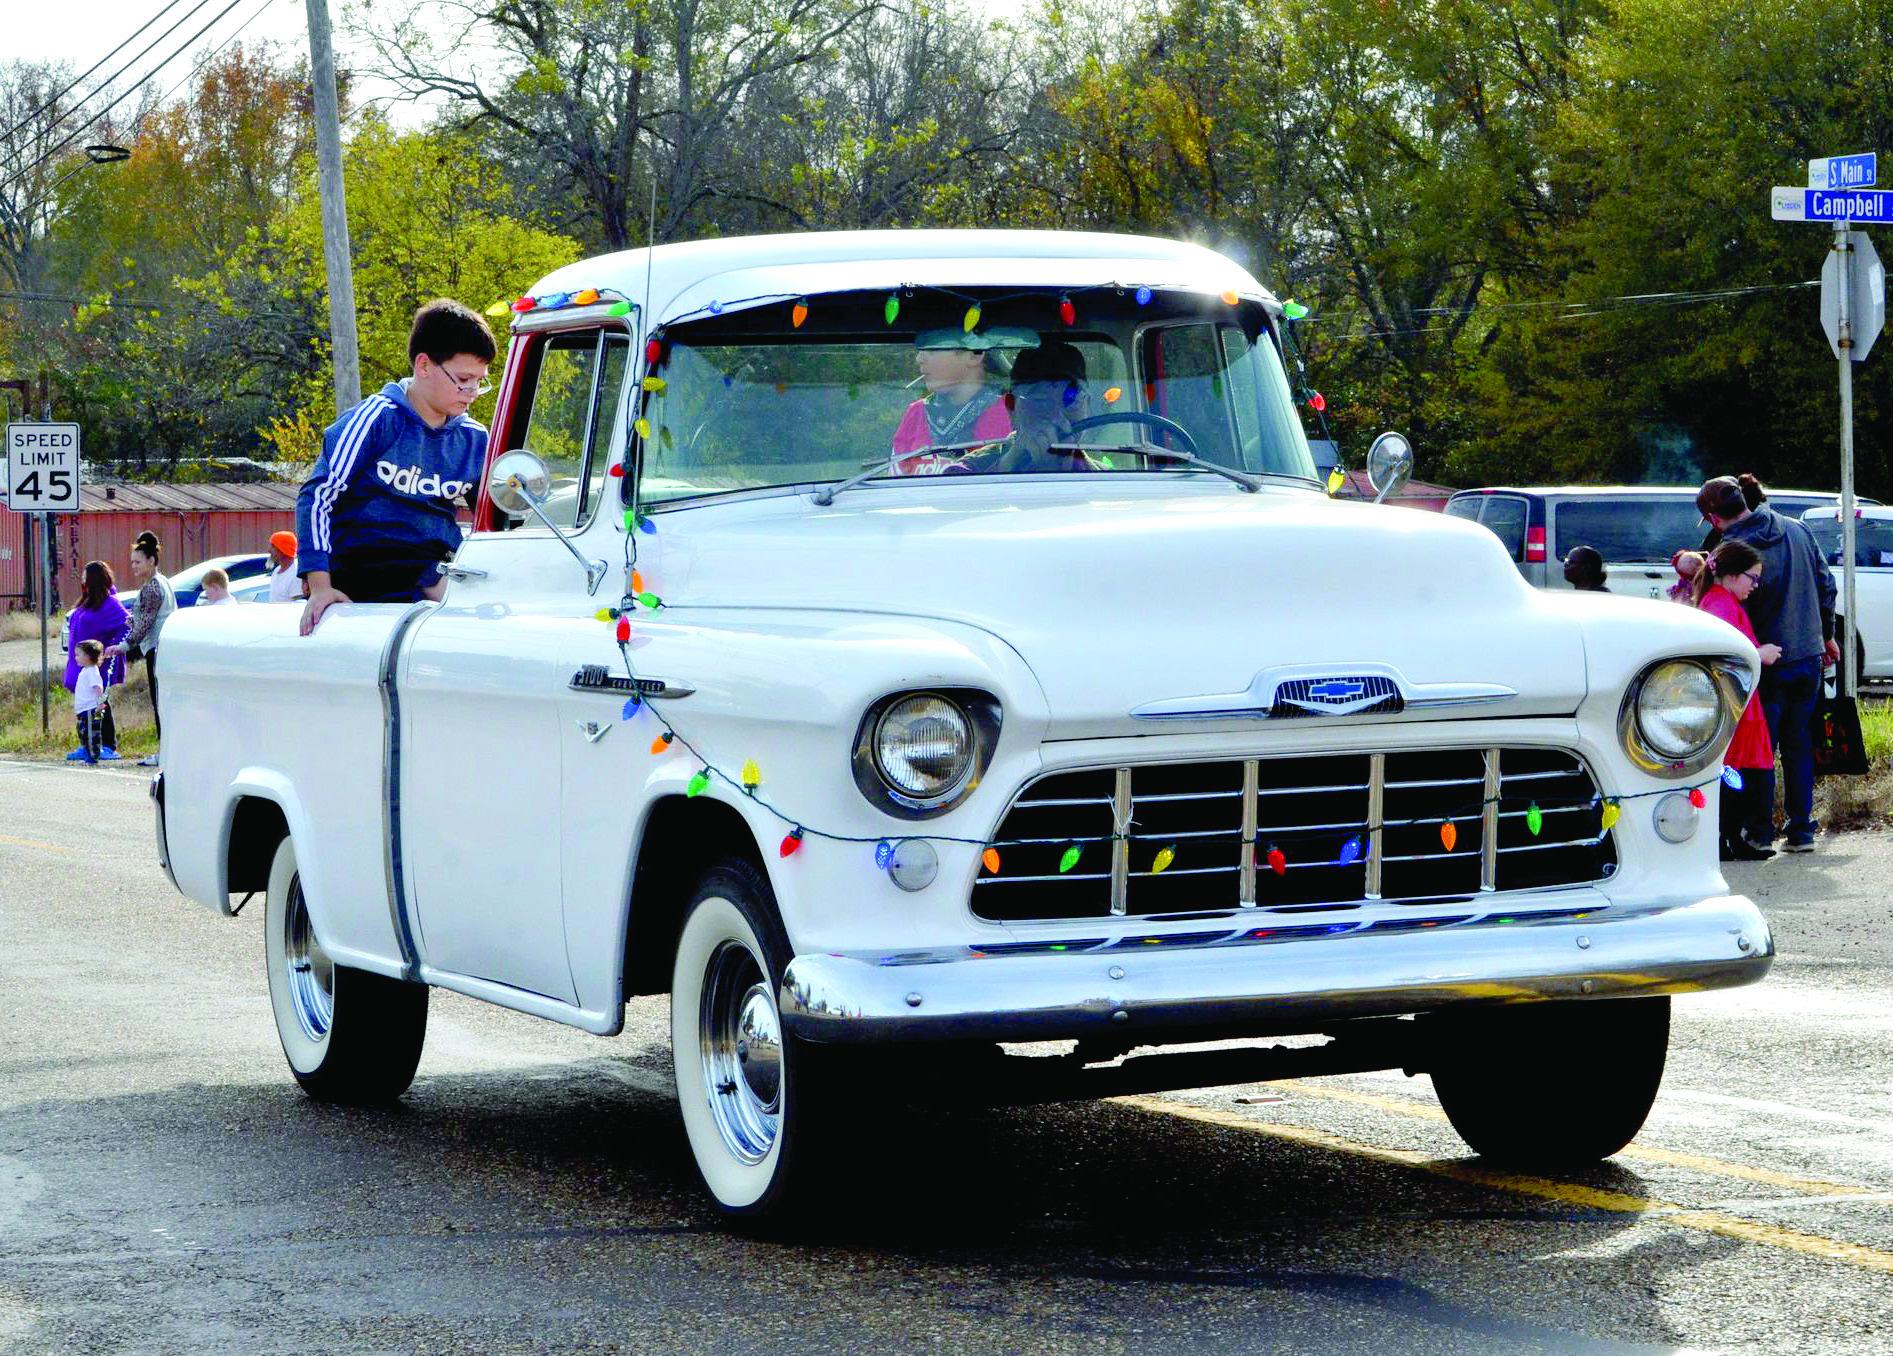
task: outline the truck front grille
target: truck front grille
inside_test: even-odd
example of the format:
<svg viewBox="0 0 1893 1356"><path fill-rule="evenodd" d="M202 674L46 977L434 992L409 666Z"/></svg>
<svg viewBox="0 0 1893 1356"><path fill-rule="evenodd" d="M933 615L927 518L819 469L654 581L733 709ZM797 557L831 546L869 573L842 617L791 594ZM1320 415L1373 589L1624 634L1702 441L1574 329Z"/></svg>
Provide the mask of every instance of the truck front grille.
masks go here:
<svg viewBox="0 0 1893 1356"><path fill-rule="evenodd" d="M1145 765L1054 773L1031 782L1016 798L995 835L1001 870L981 873L973 892L973 912L994 921L1207 914L1242 908L1297 912L1353 908L1373 901L1428 902L1591 882L1612 875L1617 865L1612 835L1601 827L1598 788L1581 759L1568 751L1538 748L1476 748ZM1450 850L1441 829L1447 819L1454 825Z"/></svg>

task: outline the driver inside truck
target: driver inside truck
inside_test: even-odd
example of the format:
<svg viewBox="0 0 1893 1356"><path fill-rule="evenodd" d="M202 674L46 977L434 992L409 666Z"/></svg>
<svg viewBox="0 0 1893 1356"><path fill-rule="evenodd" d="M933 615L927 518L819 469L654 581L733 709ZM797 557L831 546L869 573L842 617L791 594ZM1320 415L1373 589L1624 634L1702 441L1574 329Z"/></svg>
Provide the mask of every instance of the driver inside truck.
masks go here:
<svg viewBox="0 0 1893 1356"><path fill-rule="evenodd" d="M1012 430L1000 382L1004 375L991 336L954 327L924 330L915 336L915 360L926 394L909 405L891 441L896 475L937 475L956 463L968 448L1002 439Z"/></svg>
<svg viewBox="0 0 1893 1356"><path fill-rule="evenodd" d="M967 460L965 469L991 473L1101 470L1093 458L1076 447L1079 431L1071 427L1086 418L1090 411L1085 355L1075 346L1062 340L1042 336L1038 346L1022 350L1012 365L1007 401L1011 408L1012 433L999 443Z"/></svg>

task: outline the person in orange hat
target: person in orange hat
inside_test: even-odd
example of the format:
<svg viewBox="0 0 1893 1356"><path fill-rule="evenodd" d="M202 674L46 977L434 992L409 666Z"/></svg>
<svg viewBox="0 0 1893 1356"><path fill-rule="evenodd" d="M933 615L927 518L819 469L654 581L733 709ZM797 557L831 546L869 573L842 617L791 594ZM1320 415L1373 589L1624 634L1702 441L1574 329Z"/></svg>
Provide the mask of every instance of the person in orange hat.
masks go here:
<svg viewBox="0 0 1893 1356"><path fill-rule="evenodd" d="M272 534L269 540L268 556L272 570L270 578L268 602L294 602L303 600L304 586L296 571L296 558L298 550L298 539L293 532L281 530Z"/></svg>

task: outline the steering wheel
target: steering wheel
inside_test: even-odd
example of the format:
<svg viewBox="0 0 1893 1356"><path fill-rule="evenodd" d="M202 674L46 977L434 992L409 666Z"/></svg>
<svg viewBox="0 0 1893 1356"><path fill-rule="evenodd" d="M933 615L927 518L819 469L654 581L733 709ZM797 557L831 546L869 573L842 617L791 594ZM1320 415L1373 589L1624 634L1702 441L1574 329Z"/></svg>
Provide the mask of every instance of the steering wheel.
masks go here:
<svg viewBox="0 0 1893 1356"><path fill-rule="evenodd" d="M1141 424L1170 433L1182 443L1185 450L1196 457L1201 455L1190 433L1179 423L1164 416L1137 410L1128 410L1089 416L1071 422L1068 426L1073 433L1113 422L1125 422Z"/></svg>

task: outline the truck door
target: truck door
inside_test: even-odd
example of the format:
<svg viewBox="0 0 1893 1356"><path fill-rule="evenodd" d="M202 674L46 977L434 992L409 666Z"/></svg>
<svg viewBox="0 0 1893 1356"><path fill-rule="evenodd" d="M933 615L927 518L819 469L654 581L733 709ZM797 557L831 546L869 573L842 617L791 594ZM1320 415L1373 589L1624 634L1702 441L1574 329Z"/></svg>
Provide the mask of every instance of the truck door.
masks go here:
<svg viewBox="0 0 1893 1356"><path fill-rule="evenodd" d="M590 614L600 603L586 595L583 572L563 545L534 519L529 525L497 524L470 533L456 556L446 599L418 625L398 670L402 723L402 853L422 960L433 969L497 982L569 1003L577 1001L564 926L562 783L574 658L604 633ZM538 452L552 473L546 515L579 544L606 506L606 457L630 347L624 332L591 330L524 336L495 426L496 445Z"/></svg>

